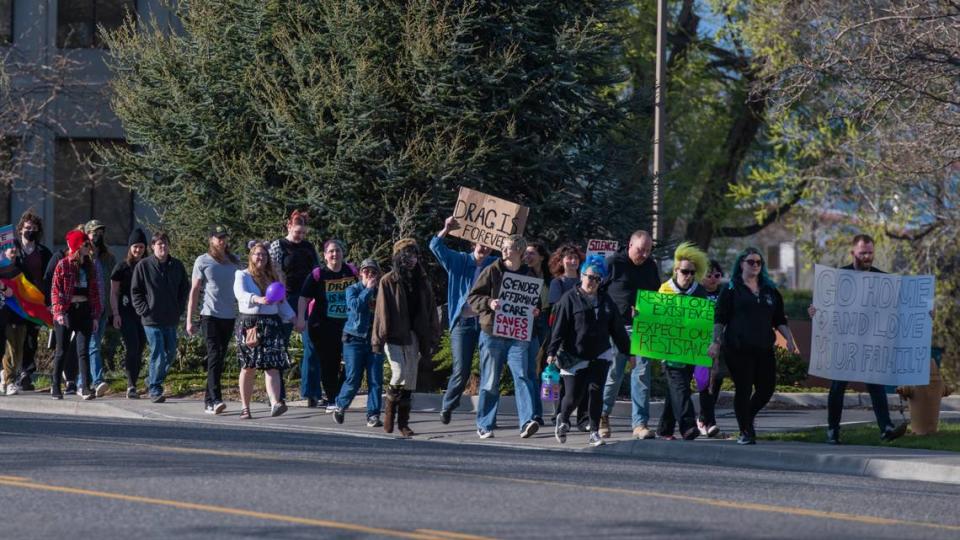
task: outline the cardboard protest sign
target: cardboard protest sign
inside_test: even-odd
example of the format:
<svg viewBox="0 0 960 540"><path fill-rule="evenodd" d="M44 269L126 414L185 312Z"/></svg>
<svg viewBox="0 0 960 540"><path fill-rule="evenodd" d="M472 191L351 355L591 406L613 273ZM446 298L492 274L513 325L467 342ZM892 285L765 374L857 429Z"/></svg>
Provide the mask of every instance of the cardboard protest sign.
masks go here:
<svg viewBox="0 0 960 540"><path fill-rule="evenodd" d="M461 186L452 216L460 222L461 227L451 232L451 235L501 251L503 241L511 234L523 234L529 213L529 208Z"/></svg>
<svg viewBox="0 0 960 540"><path fill-rule="evenodd" d="M503 277L498 298L499 304L495 313L494 324L494 335L525 341L530 341L533 333L534 308L536 308L541 294L541 290L544 284L542 279L506 272Z"/></svg>
<svg viewBox="0 0 960 540"><path fill-rule="evenodd" d="M631 337L631 354L653 359L663 360L703 366L712 366L712 360L707 354L713 335L715 303L711 300L684 295L666 294L639 289L636 304L636 315L633 321Z"/></svg>
<svg viewBox="0 0 960 540"><path fill-rule="evenodd" d="M932 326L930 312L933 307L935 287L934 276L910 276L837 269L816 264L813 305L816 309L813 326L809 374L824 378L887 385L928 385Z"/></svg>
<svg viewBox="0 0 960 540"><path fill-rule="evenodd" d="M0 249L4 250L13 246L14 245L15 235L13 226L14 225L11 224L0 227Z"/></svg>
<svg viewBox="0 0 960 540"><path fill-rule="evenodd" d="M606 257L615 253L619 247L619 242L613 240L589 239L587 244L586 257L590 257L592 255L598 255L606 259Z"/></svg>

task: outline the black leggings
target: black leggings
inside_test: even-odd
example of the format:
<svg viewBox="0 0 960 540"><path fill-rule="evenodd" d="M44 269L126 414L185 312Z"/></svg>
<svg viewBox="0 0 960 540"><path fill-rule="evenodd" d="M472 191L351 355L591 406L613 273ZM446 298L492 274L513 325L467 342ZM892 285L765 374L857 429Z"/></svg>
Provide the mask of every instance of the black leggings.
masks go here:
<svg viewBox="0 0 960 540"><path fill-rule="evenodd" d="M327 401L333 403L339 394L344 378L341 366L343 353L342 334L343 326L328 325L324 327L311 327L308 332L314 348L314 357L319 364L320 370L321 385Z"/></svg>
<svg viewBox="0 0 960 540"><path fill-rule="evenodd" d="M67 313L67 320L68 326L54 324L56 350L54 355L52 379L52 394L57 395L61 394L61 386L62 378L61 373L64 369L67 351L71 344L71 331L74 335L74 341L79 368L84 381L91 381L89 365L89 344L92 331L92 321L89 302L84 302L72 303ZM87 387L86 392L92 391Z"/></svg>
<svg viewBox="0 0 960 540"><path fill-rule="evenodd" d="M776 381L776 362L773 348L768 349L726 349L723 354L735 386L734 407L740 431L751 436L755 435L754 428L754 419L757 413L768 403L774 392Z"/></svg>
<svg viewBox="0 0 960 540"><path fill-rule="evenodd" d="M668 385L668 394L657 430L658 435L664 437L673 435L675 428L679 423L680 435L684 436L691 430L697 429L694 407L692 403L690 385L693 372L693 366L672 367L665 364L664 369Z"/></svg>
<svg viewBox="0 0 960 540"><path fill-rule="evenodd" d="M124 361L124 365L127 377L127 384L128 388L136 388L142 365L143 352L146 344L145 332L139 316L134 313L121 313L121 331L125 352Z"/></svg>
<svg viewBox="0 0 960 540"><path fill-rule="evenodd" d="M588 366L577 371L575 375L562 375L564 394L561 406L559 422L569 424L570 417L575 408L586 399L588 403L590 426L590 431L597 431L602 410L604 385L610 365L608 361L595 359L589 362Z"/></svg>

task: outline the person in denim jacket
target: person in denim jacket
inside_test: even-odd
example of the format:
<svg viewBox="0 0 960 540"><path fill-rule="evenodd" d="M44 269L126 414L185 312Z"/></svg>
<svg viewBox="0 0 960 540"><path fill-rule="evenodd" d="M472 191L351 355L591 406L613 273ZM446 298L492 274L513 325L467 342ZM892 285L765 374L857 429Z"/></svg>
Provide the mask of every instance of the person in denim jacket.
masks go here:
<svg viewBox="0 0 960 540"><path fill-rule="evenodd" d="M377 262L372 259L367 259L362 262L359 270L360 281L347 288L346 293L347 313L348 317L343 332L343 355L346 374L344 383L336 400L335 421L339 424L344 423L344 412L349 406L358 391L364 373L366 373L368 390L366 417L368 427L379 427L383 425L380 419L381 395L383 372L383 355L373 352L370 341L370 335L381 270Z"/></svg>

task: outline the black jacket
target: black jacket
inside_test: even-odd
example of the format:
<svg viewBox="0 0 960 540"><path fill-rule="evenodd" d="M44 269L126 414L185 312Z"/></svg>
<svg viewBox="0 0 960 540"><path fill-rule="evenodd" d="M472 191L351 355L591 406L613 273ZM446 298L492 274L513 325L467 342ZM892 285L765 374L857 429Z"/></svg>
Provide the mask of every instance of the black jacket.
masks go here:
<svg viewBox="0 0 960 540"><path fill-rule="evenodd" d="M622 319L628 323L632 318L632 309L635 305L638 290L657 291L661 284L660 272L655 261L649 257L639 266L635 265L627 256L626 247L607 257L606 263L608 267L609 276L604 284L605 289L616 305Z"/></svg>
<svg viewBox="0 0 960 540"><path fill-rule="evenodd" d="M43 279L41 285L38 285L44 294L45 298L45 304L49 307L51 303L50 297L54 272L55 272L57 265L62 258L66 256L66 249L61 249L52 255L45 267Z"/></svg>
<svg viewBox="0 0 960 540"><path fill-rule="evenodd" d="M134 269L131 285L131 301L144 326L176 326L185 310L191 285L182 262L170 256L166 263L161 264L154 254L143 259Z"/></svg>
<svg viewBox="0 0 960 540"><path fill-rule="evenodd" d="M734 282L732 286L728 285L723 287L715 309L715 323L725 325L724 336L724 344L727 348L737 350L771 350L775 343L774 329L787 323L782 296L777 289L762 283L757 296L743 282Z"/></svg>
<svg viewBox="0 0 960 540"><path fill-rule="evenodd" d="M582 294L578 286L564 294L553 307L555 318L547 351L548 355L555 357L562 347L565 352L585 360L593 360L610 348L611 335L616 346L621 353L629 354L630 342L617 307L608 294L601 292L597 296L598 303L596 311Z"/></svg>

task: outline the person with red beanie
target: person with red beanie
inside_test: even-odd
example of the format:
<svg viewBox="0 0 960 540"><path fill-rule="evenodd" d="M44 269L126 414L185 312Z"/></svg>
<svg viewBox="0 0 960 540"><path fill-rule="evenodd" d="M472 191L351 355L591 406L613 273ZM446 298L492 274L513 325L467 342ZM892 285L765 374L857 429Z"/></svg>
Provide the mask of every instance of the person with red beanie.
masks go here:
<svg viewBox="0 0 960 540"><path fill-rule="evenodd" d="M51 395L54 399L62 399L61 381L65 352L70 343L71 332L77 335L75 342L81 375L85 380L90 381L89 344L91 335L96 332L103 309L99 287L100 280L95 266L90 256L87 236L81 230L71 230L65 235L69 254L58 262L53 277L51 288L51 309L55 323L54 328L56 349L52 376ZM84 400L94 399L95 393L89 388L85 388L79 392Z"/></svg>

